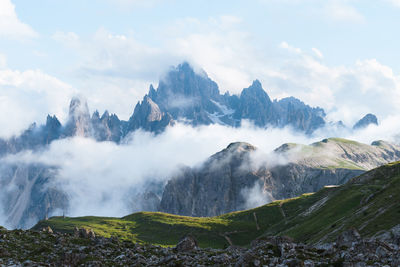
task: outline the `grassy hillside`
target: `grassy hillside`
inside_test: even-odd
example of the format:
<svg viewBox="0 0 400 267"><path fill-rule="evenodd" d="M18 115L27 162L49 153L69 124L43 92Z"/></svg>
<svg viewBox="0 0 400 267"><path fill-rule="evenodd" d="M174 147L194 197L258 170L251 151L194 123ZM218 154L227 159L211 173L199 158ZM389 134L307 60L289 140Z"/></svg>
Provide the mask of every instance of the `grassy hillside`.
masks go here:
<svg viewBox="0 0 400 267"><path fill-rule="evenodd" d="M341 138L330 138L308 145L303 145L291 143L285 144L275 150L283 156L286 156L289 161L316 168L329 169L335 169L340 168L354 170L364 170L366 171L382 165L399 159L398 153L400 147L383 141L376 141L369 145Z"/></svg>
<svg viewBox="0 0 400 267"><path fill-rule="evenodd" d="M314 194L306 194L296 198L278 201L250 210L235 212L212 218L199 218L180 216L154 212L140 212L121 218L91 217L68 218L54 217L46 221L39 222L34 229L50 226L53 230L71 232L75 226L79 227L92 228L96 234L108 237L112 235L125 239L143 243L150 243L165 246L175 245L184 234L191 233L197 238L201 247L209 247L222 248L231 244L245 246L258 237L264 235L287 235L299 241L315 243L315 242L333 240L340 232L355 226L363 236L370 236L381 230L388 229L400 223L400 161L373 170L353 179L345 185L338 187L325 188Z"/></svg>

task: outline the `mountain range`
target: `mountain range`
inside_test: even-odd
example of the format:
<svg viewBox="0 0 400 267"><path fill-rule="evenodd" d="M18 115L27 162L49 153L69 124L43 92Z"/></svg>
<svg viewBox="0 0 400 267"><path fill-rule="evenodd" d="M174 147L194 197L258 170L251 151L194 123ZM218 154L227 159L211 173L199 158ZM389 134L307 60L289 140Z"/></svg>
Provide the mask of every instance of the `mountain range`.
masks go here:
<svg viewBox="0 0 400 267"><path fill-rule="evenodd" d="M369 146L345 140L328 139L319 143L308 146L285 144L274 152L284 159L285 164L281 165L253 168L252 163L252 156L257 149L250 144L240 143L232 144L222 151L210 157L202 166L182 168L166 185L157 184L156 190L150 189L141 193L131 202L152 211L158 210L172 213L199 216L217 215L250 207L278 199L292 197L305 192L313 192L328 184L342 184L352 177L379 165L399 159L399 148L384 142L377 142ZM119 144L132 132L140 129L158 134L178 122L194 126L216 124L220 124L232 127L240 127L243 120L248 120L260 128L275 127L291 127L306 134L311 134L328 123L323 109L310 107L294 97L285 98L280 100L271 100L259 81L255 81L239 95L221 94L216 83L209 78L205 72L196 73L188 63L184 63L170 70L160 81L157 90L151 85L148 93L135 107L132 115L128 121L120 120L117 115L105 111L102 115L96 110L91 116L86 101L75 96L70 102L68 120L63 125L56 116L48 115L44 125L33 124L20 135L5 139L0 139L0 158L26 150L42 150L55 140L78 136L92 138L98 141L111 141ZM69 205L67 192L52 183L58 174L59 166L50 166L39 164L9 163L0 159L0 179L1 201L3 209L0 213L6 216L8 224L12 227L26 228L55 212L68 213ZM377 119L373 114L369 114L353 127L360 130L372 123L377 125ZM246 202L243 189L256 193L261 196L250 203ZM331 156L325 158L314 156L327 150L335 151Z"/></svg>
<svg viewBox="0 0 400 267"><path fill-rule="evenodd" d="M248 88L243 89L240 95L221 94L217 84L209 78L205 72L196 73L188 63L183 63L168 72L164 79L160 79L157 90L151 85L148 93L137 103L131 116L128 121L120 120L116 114L111 114L106 110L102 115L96 110L91 116L86 101L77 97L72 98L69 108L68 120L63 126L55 115L48 115L44 125L33 124L19 135L6 139L0 139L0 155L15 153L24 150L34 150L42 148L55 140L75 136L91 137L98 141L112 141L118 143L130 133L138 129L152 132L157 134L163 132L165 128L179 122L194 126L216 124L220 124L239 128L243 120L248 120L258 127L291 127L295 130L310 134L327 124L332 124L344 126L342 122L331 122L327 121L325 112L322 108L309 106L294 97L289 97L278 100L271 100L259 81L255 80ZM376 115L368 114L354 125L353 129L361 129L371 124L379 124Z"/></svg>

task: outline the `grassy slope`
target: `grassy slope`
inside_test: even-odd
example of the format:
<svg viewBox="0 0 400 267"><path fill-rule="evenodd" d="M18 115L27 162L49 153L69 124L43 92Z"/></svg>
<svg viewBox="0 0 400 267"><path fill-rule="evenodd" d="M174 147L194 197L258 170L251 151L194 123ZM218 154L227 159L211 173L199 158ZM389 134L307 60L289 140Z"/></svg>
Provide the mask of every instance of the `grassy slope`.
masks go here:
<svg viewBox="0 0 400 267"><path fill-rule="evenodd" d="M383 141L376 141L372 143L375 145L369 145L342 138L328 138L318 142L317 142L307 146L299 145L297 147L297 157L308 159L307 158L311 159L311 162L319 162L320 166L316 165L315 167L325 169L335 169L339 168L355 170L362 170L366 171L374 167L370 164L365 165L361 162L356 162L352 159L347 157L347 153L354 154L363 154L368 157L375 157L379 158L381 153L386 149L389 150L393 149L393 146ZM376 167L386 163L384 159L375 163ZM296 152L296 146L291 143L291 148ZM300 151L298 147L303 147Z"/></svg>
<svg viewBox="0 0 400 267"><path fill-rule="evenodd" d="M39 222L34 228L39 229L48 225L58 231L72 232L75 226L80 227L92 228L97 234L108 237L112 235L138 242L151 243L166 246L175 245L182 236L191 232L198 240L201 247L212 247L221 248L229 244L224 235L228 236L235 245L245 246L260 235L286 235L303 242L317 242L321 240L332 240L340 232L351 227L355 227L365 236L370 236L381 230L390 228L400 223L400 163L398 162L378 168L352 180L345 185L334 188L325 188L314 194L305 194L300 197L271 203L255 209L231 213L216 217L208 218L197 218L150 212L140 212L121 218L88 217L70 218L54 217L46 221ZM257 230L253 212L255 212L260 229Z"/></svg>

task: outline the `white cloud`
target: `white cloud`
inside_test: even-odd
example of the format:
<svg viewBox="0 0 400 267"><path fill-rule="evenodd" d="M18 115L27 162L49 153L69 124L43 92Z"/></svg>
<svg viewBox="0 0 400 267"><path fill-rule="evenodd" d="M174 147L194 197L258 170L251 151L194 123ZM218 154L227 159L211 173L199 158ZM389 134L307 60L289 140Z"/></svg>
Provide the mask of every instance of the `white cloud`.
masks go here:
<svg viewBox="0 0 400 267"><path fill-rule="evenodd" d="M52 184L61 187L68 195L70 199L70 208L68 216L86 216L90 215L105 216L123 216L136 211L130 204L130 198L134 197L134 192L143 192L144 184L149 181L159 181L162 185L176 172L178 167L183 165L196 166L210 156L226 147L229 143L240 141L248 142L260 149L253 159L255 165L262 164L272 165L284 163L270 154L272 150L287 142L308 144L319 141L327 136L326 128L311 138L294 132L287 128L281 129L261 129L245 122L242 128L234 128L217 125L202 126L194 128L180 124L169 128L163 133L157 136L141 131L134 132L127 143L120 145L110 142L95 142L94 140L78 137L56 141L51 144L49 149L34 153L30 152L23 152L16 155L11 155L2 160L11 163L41 163L60 167L58 175ZM397 132L394 130L400 128L400 117L396 116L383 120L380 126L371 126L364 130L353 133L343 132L339 136L368 143L378 139L395 140ZM247 208L251 208L264 203L269 199L266 191L262 195L263 202L258 202L260 189L256 187L244 189L243 194L253 196L248 199Z"/></svg>
<svg viewBox="0 0 400 267"><path fill-rule="evenodd" d="M67 113L68 101L75 92L73 88L67 84L39 70L29 70L21 72L8 69L4 69L0 71L0 124L7 127L0 127L0 137L8 137L21 131L27 128L31 123L35 122L44 123L47 113L56 114L59 119L64 120Z"/></svg>
<svg viewBox="0 0 400 267"><path fill-rule="evenodd" d="M242 140L252 143L264 151L270 151L278 146L283 142L293 141L291 142L309 143L310 139L304 136L295 134L288 129L272 129L265 131L248 124L241 128L232 128L219 125L202 126L195 128L179 124L156 136L149 133L138 131L133 134L129 143L120 145L110 142L96 142L90 139L80 138L66 139L53 142L48 150L35 153L25 152L7 157L6 162L42 163L61 167L59 174L53 184L60 186L69 195L71 211L67 215L72 216L96 215L101 216L124 216L134 211L129 204L130 200L134 195L133 191L143 191L143 184L147 181L155 181L166 182L180 165L195 166L210 156L226 147L229 143Z"/></svg>
<svg viewBox="0 0 400 267"><path fill-rule="evenodd" d="M76 33L72 32L67 32L57 31L52 35L52 39L61 43L65 45L75 47L79 45L79 37Z"/></svg>
<svg viewBox="0 0 400 267"><path fill-rule="evenodd" d="M397 7L400 7L400 0L385 0L383 1L388 2L392 4Z"/></svg>
<svg viewBox="0 0 400 267"><path fill-rule="evenodd" d="M324 57L321 51L316 48L312 48L312 50L318 58L322 59Z"/></svg>
<svg viewBox="0 0 400 267"><path fill-rule="evenodd" d="M13 39L17 39L32 38L38 35L30 26L24 23L19 20L15 11L15 7L10 0L0 0L0 37L4 37Z"/></svg>
<svg viewBox="0 0 400 267"><path fill-rule="evenodd" d="M232 16L222 16L217 18L211 18L205 21L201 21L191 18L187 18L176 21L164 34L167 40L166 51L170 51L175 54L176 58L185 59L194 64L201 67L208 73L211 78L217 82L220 87L221 91L239 92L242 88L247 87L255 77L249 75L248 68L257 68L259 64L256 51L253 50L251 43L255 40L246 32L241 30L241 18ZM251 62L255 63L251 67Z"/></svg>
<svg viewBox="0 0 400 267"><path fill-rule="evenodd" d="M357 9L350 5L345 3L342 1L336 1L331 3L326 6L324 12L326 16L330 17L335 20L340 21L357 23L361 23L365 22L365 20L364 16L360 13L359 13Z"/></svg>
<svg viewBox="0 0 400 267"><path fill-rule="evenodd" d="M7 64L7 59L5 55L1 54L0 55L0 69L2 69L6 68Z"/></svg>
<svg viewBox="0 0 400 267"><path fill-rule="evenodd" d="M391 68L380 63L376 59L358 61L352 66L336 66L330 67L306 53L302 53L297 56L286 61L280 67L277 71L279 75L272 75L264 76L262 79L275 96L284 93L285 96L290 95L296 96L312 106L322 106L328 113L329 117L333 120L344 120L348 125L353 123L367 113L375 113L379 118L383 118L396 114L400 111L400 76L395 74Z"/></svg>
<svg viewBox="0 0 400 267"><path fill-rule="evenodd" d="M74 48L82 59L78 68L80 91L88 98L90 106L101 110L108 109L126 120L131 115L134 105L147 92L150 82L155 83L169 66L187 60L197 68L203 68L218 84L222 92L228 90L234 93L238 93L255 79L260 79L271 97L276 98L294 96L313 106L320 106L325 109L332 120L341 120L350 125L367 113L372 112L382 119L399 111L397 97L400 89L398 76L390 68L373 59L361 60L350 66L328 66L324 61L324 55L315 47L309 53L284 41L280 45L281 50L270 46L260 51L254 44L252 36L241 29L241 19L233 16L223 16L202 21L194 18L181 19L165 28L160 29L159 35L161 41L156 49L128 34L116 34L100 28L90 40L82 40L74 33L56 34L57 38L66 38L78 43Z"/></svg>
<svg viewBox="0 0 400 267"><path fill-rule="evenodd" d="M289 45L288 43L284 41L284 43L283 41L280 45L281 48L286 49L291 52L294 53L298 54L302 53L302 50L299 48L294 47Z"/></svg>

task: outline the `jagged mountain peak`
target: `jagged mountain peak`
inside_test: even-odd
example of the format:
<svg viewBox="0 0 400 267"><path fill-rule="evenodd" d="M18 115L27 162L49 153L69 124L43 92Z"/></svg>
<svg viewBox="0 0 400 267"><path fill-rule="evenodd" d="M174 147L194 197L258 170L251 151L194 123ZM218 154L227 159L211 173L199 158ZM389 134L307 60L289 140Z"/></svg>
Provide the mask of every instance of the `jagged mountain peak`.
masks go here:
<svg viewBox="0 0 400 267"><path fill-rule="evenodd" d="M176 71L181 72L190 73L194 73L194 70L192 66L186 61L184 61L175 68Z"/></svg>
<svg viewBox="0 0 400 267"><path fill-rule="evenodd" d="M98 110L97 110L93 112L92 116L92 120L99 120L100 119L100 115Z"/></svg>
<svg viewBox="0 0 400 267"><path fill-rule="evenodd" d="M71 100L70 102L69 111L69 116L75 117L80 116L85 116L89 115L89 110L87 102L83 97L78 96L74 96Z"/></svg>
<svg viewBox="0 0 400 267"><path fill-rule="evenodd" d="M254 88L258 88L262 89L262 85L260 81L257 79L253 81L251 86L250 87Z"/></svg>
<svg viewBox="0 0 400 267"><path fill-rule="evenodd" d="M60 127L61 125L61 124L58 119L55 115L51 116L52 115L47 115L46 122L46 127L50 127L48 126L55 127L53 126Z"/></svg>
<svg viewBox="0 0 400 267"><path fill-rule="evenodd" d="M74 135L83 136L90 136L90 115L88 106L87 102L84 98L79 96L76 96L71 99L69 110L69 118L65 128L64 134L67 136L76 136Z"/></svg>
<svg viewBox="0 0 400 267"><path fill-rule="evenodd" d="M108 119L110 116L109 112L107 111L109 110L105 110L101 117L101 120Z"/></svg>
<svg viewBox="0 0 400 267"><path fill-rule="evenodd" d="M366 115L356 123L353 127L353 129L360 129L365 128L372 124L377 125L378 125L378 121L377 117L373 114L370 113Z"/></svg>
<svg viewBox="0 0 400 267"><path fill-rule="evenodd" d="M158 102L162 102L163 99L159 98L174 95L180 95L194 97L210 97L212 98L219 95L219 91L218 86L215 82L210 79L204 71L199 72L195 72L191 65L185 62L176 67L171 69L167 74L164 79L160 80L159 85L157 92L158 99L152 99Z"/></svg>
<svg viewBox="0 0 400 267"><path fill-rule="evenodd" d="M269 96L265 90L264 90L260 81L259 80L255 80L248 88L244 88L241 93L241 99L247 99L252 98L256 99L262 103L266 103L270 104L272 102Z"/></svg>
<svg viewBox="0 0 400 267"><path fill-rule="evenodd" d="M157 121L161 120L162 116L162 113L159 107L150 97L147 96L146 95L141 103L141 106L144 111L145 110L147 116L147 120L150 121Z"/></svg>

